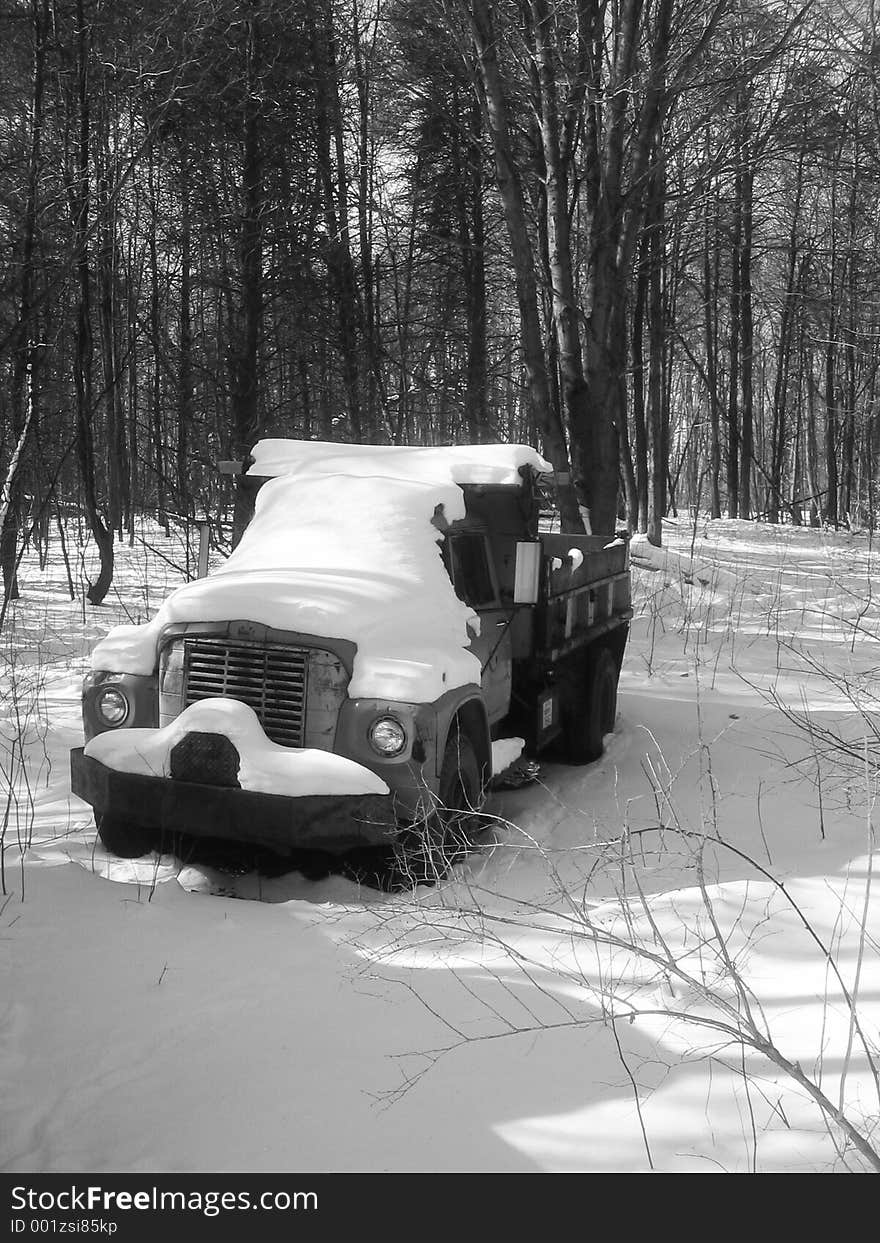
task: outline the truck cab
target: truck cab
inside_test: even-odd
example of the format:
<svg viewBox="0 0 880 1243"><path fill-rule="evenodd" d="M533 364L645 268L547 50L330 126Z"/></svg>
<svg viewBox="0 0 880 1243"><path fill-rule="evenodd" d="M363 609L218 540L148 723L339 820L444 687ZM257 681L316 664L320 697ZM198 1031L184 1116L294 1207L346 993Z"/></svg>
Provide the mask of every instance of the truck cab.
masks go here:
<svg viewBox="0 0 880 1243"><path fill-rule="evenodd" d="M280 852L308 846L339 853L364 844L436 844L473 831L493 773L493 741L517 734L533 754L558 743L575 763L597 758L615 721L616 689L631 614L626 541L543 531L540 499L550 466L527 446L489 445L418 449L263 440L241 468L246 487L256 494L254 519L226 564L213 574L177 589L144 627L117 627L97 646L83 692L85 746L71 753L72 789L93 806L98 832L108 850L131 857L160 846L174 833L254 841Z"/></svg>

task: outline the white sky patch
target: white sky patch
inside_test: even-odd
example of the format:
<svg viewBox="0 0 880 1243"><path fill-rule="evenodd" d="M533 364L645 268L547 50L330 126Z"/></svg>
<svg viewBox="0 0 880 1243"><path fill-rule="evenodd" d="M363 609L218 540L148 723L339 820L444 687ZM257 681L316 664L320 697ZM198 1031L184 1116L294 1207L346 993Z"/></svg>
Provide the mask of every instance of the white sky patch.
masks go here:
<svg viewBox="0 0 880 1243"><path fill-rule="evenodd" d="M212 698L191 705L171 723L162 729L134 728L99 734L86 745L86 754L116 771L163 777L170 777L170 753L188 732L197 731L224 735L234 744L240 756L239 783L243 789L296 797L324 794L356 795L372 793L388 794L388 786L379 776L353 761L329 752L313 749L291 750L266 738L255 712L248 706L234 699Z"/></svg>
<svg viewBox="0 0 880 1243"><path fill-rule="evenodd" d="M148 625L116 627L93 652L93 669L146 674L154 670L158 640L164 627L175 622L247 620L325 638L347 639L358 644L349 696L429 703L451 689L480 681L480 663L466 648L478 619L455 595L439 553L440 534L430 521L438 504L450 523L465 516L462 482L513 483L524 464L544 471L549 465L528 446L498 445L428 449L334 446L292 441L262 441L256 446L253 473L276 474L258 494L255 516L237 548L218 572L174 591Z"/></svg>

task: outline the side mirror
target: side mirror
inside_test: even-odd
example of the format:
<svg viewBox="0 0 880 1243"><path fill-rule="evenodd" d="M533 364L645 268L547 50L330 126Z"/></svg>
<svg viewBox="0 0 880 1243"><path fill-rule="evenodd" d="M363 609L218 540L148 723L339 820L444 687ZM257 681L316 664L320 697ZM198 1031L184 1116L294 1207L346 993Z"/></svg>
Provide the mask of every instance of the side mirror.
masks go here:
<svg viewBox="0 0 880 1243"><path fill-rule="evenodd" d="M540 541L518 541L516 547L514 593L514 605L526 605L538 603L542 555L542 545Z"/></svg>

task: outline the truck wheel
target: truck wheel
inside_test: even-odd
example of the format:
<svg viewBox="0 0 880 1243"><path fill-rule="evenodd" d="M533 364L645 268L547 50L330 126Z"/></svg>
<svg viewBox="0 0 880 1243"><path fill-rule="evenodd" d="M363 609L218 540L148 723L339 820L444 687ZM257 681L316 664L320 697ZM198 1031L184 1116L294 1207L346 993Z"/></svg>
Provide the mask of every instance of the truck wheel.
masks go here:
<svg viewBox="0 0 880 1243"><path fill-rule="evenodd" d="M602 646L589 654L585 673L575 681L564 708L565 749L568 758L575 763L588 763L600 758L604 750L604 736L613 731L616 714L617 696L618 666L608 647Z"/></svg>
<svg viewBox="0 0 880 1243"><path fill-rule="evenodd" d="M474 747L468 735L453 729L447 742L438 785L438 803L437 816L442 826L443 845L452 850L466 848L475 817L482 804L484 795L479 764Z"/></svg>
<svg viewBox="0 0 880 1243"><path fill-rule="evenodd" d="M435 883L446 875L450 867L467 849L470 844L474 819L483 801L484 793L480 767L473 744L468 736L454 728L447 741L438 784L437 804L424 823L413 826L402 834L395 852L393 887L399 889L416 884Z"/></svg>
<svg viewBox="0 0 880 1243"><path fill-rule="evenodd" d="M133 824L121 818L106 814L96 814L95 819L99 838L108 851L122 858L138 858L151 852L156 835L150 830Z"/></svg>

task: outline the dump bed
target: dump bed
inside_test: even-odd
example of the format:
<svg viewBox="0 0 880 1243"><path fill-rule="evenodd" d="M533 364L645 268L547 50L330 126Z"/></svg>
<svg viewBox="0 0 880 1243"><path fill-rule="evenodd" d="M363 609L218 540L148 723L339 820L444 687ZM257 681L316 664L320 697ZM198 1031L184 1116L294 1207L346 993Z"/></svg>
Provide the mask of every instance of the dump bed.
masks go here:
<svg viewBox="0 0 880 1243"><path fill-rule="evenodd" d="M540 537L546 565L542 594L536 616L536 646L544 659L554 661L605 633L629 621L632 615L627 541L619 539L609 542L607 537L542 533Z"/></svg>

